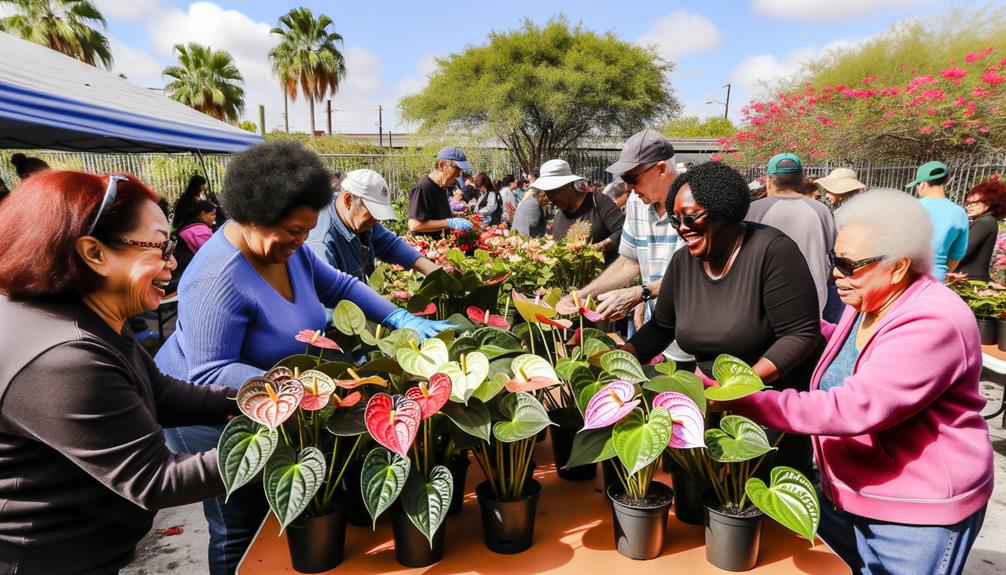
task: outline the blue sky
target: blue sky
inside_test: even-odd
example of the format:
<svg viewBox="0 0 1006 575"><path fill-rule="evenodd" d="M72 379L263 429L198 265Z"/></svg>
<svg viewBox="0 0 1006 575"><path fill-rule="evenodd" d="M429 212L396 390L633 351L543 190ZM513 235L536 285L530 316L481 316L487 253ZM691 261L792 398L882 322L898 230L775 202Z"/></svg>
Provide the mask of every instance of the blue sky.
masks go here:
<svg viewBox="0 0 1006 575"><path fill-rule="evenodd" d="M247 117L258 122L258 104L266 105L267 129L282 127L282 95L264 57L276 39L268 33L280 15L301 4L331 16L344 40L349 73L334 100L336 132L376 132L377 106L384 106L385 129L409 130L395 118L396 99L423 86L437 56L445 56L485 42L489 31L516 28L524 16L541 23L560 13L596 31L611 31L626 41L657 45L661 54L678 64L670 78L687 115L712 116L723 113L721 104L704 104L708 99L724 100L726 83L732 83L731 118L738 119L741 105L759 92L759 82L794 73L802 61L819 56L823 50L864 40L908 18L923 18L949 10L950 3L933 0L712 0L699 3L637 0L562 2L543 0L437 3L379 0L360 2L281 2L262 0L216 0L207 3L172 0L94 0L108 20L116 71L124 73L133 82L146 87L162 87L161 69L172 62L171 45L181 42L195 41L231 51L246 79ZM290 108L290 129L307 131L308 107L299 101ZM317 116L319 130L326 124L320 107Z"/></svg>

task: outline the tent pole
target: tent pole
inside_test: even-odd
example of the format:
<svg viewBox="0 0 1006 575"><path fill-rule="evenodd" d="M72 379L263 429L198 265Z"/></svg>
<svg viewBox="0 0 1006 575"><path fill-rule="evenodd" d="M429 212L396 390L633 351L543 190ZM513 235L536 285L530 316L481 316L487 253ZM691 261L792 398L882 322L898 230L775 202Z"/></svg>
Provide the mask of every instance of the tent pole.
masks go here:
<svg viewBox="0 0 1006 575"><path fill-rule="evenodd" d="M206 166L203 154L202 154L201 150L197 149L195 151L199 163L206 181L207 190L210 196L215 198L215 195L213 191L212 186L211 179Z"/></svg>

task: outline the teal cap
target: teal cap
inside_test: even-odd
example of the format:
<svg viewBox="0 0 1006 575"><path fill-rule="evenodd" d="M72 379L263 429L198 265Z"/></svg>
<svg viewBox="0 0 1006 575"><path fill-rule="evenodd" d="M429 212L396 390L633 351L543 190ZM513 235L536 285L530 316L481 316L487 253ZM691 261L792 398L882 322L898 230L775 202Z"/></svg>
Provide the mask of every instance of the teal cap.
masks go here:
<svg viewBox="0 0 1006 575"><path fill-rule="evenodd" d="M917 169L915 179L905 186L910 189L923 182L927 182L947 176L949 172L947 165L939 161L931 161L922 165Z"/></svg>
<svg viewBox="0 0 1006 575"><path fill-rule="evenodd" d="M769 161L767 167L767 173L770 175L779 174L798 173L802 172L802 164L800 159L796 154L790 153L783 153L772 157Z"/></svg>

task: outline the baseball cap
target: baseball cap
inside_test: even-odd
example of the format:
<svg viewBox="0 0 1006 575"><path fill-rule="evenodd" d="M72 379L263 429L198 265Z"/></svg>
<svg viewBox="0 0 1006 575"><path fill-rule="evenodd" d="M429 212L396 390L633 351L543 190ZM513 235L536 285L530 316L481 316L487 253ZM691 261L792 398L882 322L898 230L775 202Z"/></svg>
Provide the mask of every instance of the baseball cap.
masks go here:
<svg viewBox="0 0 1006 575"><path fill-rule="evenodd" d="M539 177L533 183L531 187L544 191L554 190L570 183L585 179L583 177L573 174L569 165L566 161L559 159L554 159L545 162L541 167L539 171Z"/></svg>
<svg viewBox="0 0 1006 575"><path fill-rule="evenodd" d="M458 148L451 146L440 150L437 155L437 160L450 160L455 162L460 169L467 171L473 169L471 164L467 160L466 154Z"/></svg>
<svg viewBox="0 0 1006 575"><path fill-rule="evenodd" d="M905 188L912 188L922 182L927 182L947 176L949 172L947 165L939 161L931 161L922 165L917 169L915 179L907 184Z"/></svg>
<svg viewBox="0 0 1006 575"><path fill-rule="evenodd" d="M848 168L836 168L830 172L827 176L819 179L815 182L821 191L830 193L840 195L866 188L867 186L858 180L857 172Z"/></svg>
<svg viewBox="0 0 1006 575"><path fill-rule="evenodd" d="M796 154L790 153L784 153L773 156L769 161L767 167L767 174L773 175L778 174L798 173L802 172L802 164L800 159Z"/></svg>
<svg viewBox="0 0 1006 575"><path fill-rule="evenodd" d="M627 172L640 165L659 162L671 158L676 154L671 142L662 134L650 129L645 129L631 136L624 144L618 161L606 168L607 172L619 175Z"/></svg>
<svg viewBox="0 0 1006 575"><path fill-rule="evenodd" d="M391 220L397 220L397 216L391 205L390 193L386 182L382 176L373 170L367 169L360 169L348 172L341 182L342 190L356 197L361 198L368 210L374 218L380 221Z"/></svg>

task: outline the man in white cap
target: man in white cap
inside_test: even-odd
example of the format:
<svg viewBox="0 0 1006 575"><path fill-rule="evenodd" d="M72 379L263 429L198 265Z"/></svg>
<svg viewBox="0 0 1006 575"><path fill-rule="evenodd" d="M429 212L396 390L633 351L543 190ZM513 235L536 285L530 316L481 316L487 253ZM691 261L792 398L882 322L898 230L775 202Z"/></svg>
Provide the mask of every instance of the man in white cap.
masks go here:
<svg viewBox="0 0 1006 575"><path fill-rule="evenodd" d="M819 189L824 193L835 208L839 207L842 203L859 193L866 190L867 186L859 181L856 171L848 168L836 168L830 172L827 176L819 179L815 182Z"/></svg>
<svg viewBox="0 0 1006 575"><path fill-rule="evenodd" d="M331 205L321 211L316 227L310 232L307 243L319 256L335 268L366 282L375 269L375 258L413 270L426 275L439 267L378 222L398 219L391 205L389 189L383 177L373 170L363 169L352 171L345 175Z"/></svg>

